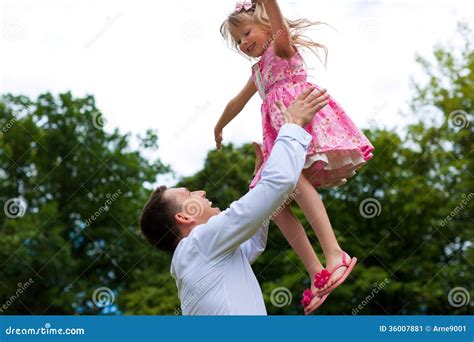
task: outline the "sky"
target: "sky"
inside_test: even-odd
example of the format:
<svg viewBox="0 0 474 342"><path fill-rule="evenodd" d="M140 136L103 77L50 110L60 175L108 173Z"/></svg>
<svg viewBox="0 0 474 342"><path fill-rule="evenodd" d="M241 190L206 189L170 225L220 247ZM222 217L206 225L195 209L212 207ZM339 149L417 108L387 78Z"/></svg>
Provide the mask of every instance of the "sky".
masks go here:
<svg viewBox="0 0 474 342"><path fill-rule="evenodd" d="M77 97L92 94L105 119L105 130L112 131L115 127L124 133L142 134L148 129L158 129L159 149L150 158L157 157L172 167L178 177L191 175L201 169L208 151L215 147L213 129L226 104L243 87L250 76L252 62L230 50L219 34L219 26L235 6L235 1L221 0L196 1L192 0L171 1L79 0L0 0L0 92L35 97L44 92L60 93L70 91ZM474 1L422 0L361 1L339 0L279 0L284 16L293 19L304 17L330 24L334 29L321 26L309 32L311 38L329 48L328 64L326 70L314 56L306 55L311 81L326 88L359 127L393 127L410 119L399 114L409 112L408 105L412 94L411 79L423 80L423 73L414 58L418 55L430 57L436 44L452 44L456 37L456 23L462 20L474 26ZM256 94L239 116L224 129L224 143L242 144L251 141L261 142L260 98ZM172 185L176 180L168 176L158 179L161 184Z"/></svg>

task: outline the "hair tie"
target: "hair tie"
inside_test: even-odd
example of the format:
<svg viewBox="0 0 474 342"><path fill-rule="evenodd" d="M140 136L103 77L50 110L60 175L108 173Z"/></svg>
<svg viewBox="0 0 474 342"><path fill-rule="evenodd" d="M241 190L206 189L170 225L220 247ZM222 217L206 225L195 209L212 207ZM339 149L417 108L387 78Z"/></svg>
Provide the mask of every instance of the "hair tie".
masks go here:
<svg viewBox="0 0 474 342"><path fill-rule="evenodd" d="M243 10L248 11L252 9L253 7L253 5L251 1L247 0L248 1L241 2L237 2L236 6L235 8L236 12L240 12Z"/></svg>

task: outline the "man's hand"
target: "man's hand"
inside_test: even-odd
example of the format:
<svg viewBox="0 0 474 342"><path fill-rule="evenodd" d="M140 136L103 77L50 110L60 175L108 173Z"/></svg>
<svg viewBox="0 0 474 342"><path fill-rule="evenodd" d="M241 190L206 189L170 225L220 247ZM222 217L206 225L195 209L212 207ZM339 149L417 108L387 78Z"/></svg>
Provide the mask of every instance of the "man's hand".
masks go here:
<svg viewBox="0 0 474 342"><path fill-rule="evenodd" d="M253 175L255 176L255 175L258 171L263 163L263 153L259 144L255 142L252 143L255 151L255 163Z"/></svg>
<svg viewBox="0 0 474 342"><path fill-rule="evenodd" d="M278 102L277 105L283 115L284 121L287 123L293 123L303 127L311 121L316 113L329 104L329 96L324 88L314 94L315 88L311 87L301 94L287 109L282 102Z"/></svg>
<svg viewBox="0 0 474 342"><path fill-rule="evenodd" d="M216 130L218 129L214 130L216 146L217 149L220 149L222 145L223 137L222 130Z"/></svg>

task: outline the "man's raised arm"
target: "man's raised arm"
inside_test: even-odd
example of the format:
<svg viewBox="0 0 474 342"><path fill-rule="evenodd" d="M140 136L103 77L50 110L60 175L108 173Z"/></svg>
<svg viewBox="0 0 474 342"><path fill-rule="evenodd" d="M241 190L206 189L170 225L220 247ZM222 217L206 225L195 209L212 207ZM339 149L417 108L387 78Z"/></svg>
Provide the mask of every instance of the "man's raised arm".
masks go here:
<svg viewBox="0 0 474 342"><path fill-rule="evenodd" d="M295 189L297 183L305 163L307 150L312 137L303 128L313 117L321 109L329 102L324 91L312 95L313 87L304 93L290 106L285 114L291 117L293 124L286 124L281 128L271 153L265 165L260 182L244 196L231 204L230 208L211 218L206 224L196 227L190 237L195 240L197 246L201 253L211 259L221 257L231 253L243 243L254 235L261 226ZM284 107L280 104L280 110L285 111Z"/></svg>

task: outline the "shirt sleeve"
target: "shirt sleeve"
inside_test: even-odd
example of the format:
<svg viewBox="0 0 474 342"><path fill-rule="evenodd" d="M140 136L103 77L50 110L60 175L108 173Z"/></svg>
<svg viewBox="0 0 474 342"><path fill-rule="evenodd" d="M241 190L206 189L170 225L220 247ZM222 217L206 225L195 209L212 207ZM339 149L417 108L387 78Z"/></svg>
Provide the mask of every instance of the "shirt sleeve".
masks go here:
<svg viewBox="0 0 474 342"><path fill-rule="evenodd" d="M241 249L244 255L248 260L251 265L263 252L265 250L268 236L268 230L269 222L267 219L260 227L255 235L250 239L241 244Z"/></svg>
<svg viewBox="0 0 474 342"><path fill-rule="evenodd" d="M229 208L217 215L210 218L208 222L194 228L189 237L193 239L201 253L209 259L224 257L233 252L244 242L254 236L264 221L269 219L274 211L289 197L294 190L304 165L308 146L311 141L311 136L302 128L293 124L286 124L280 131L277 139L263 171L261 180L257 185L241 198L231 204Z"/></svg>

